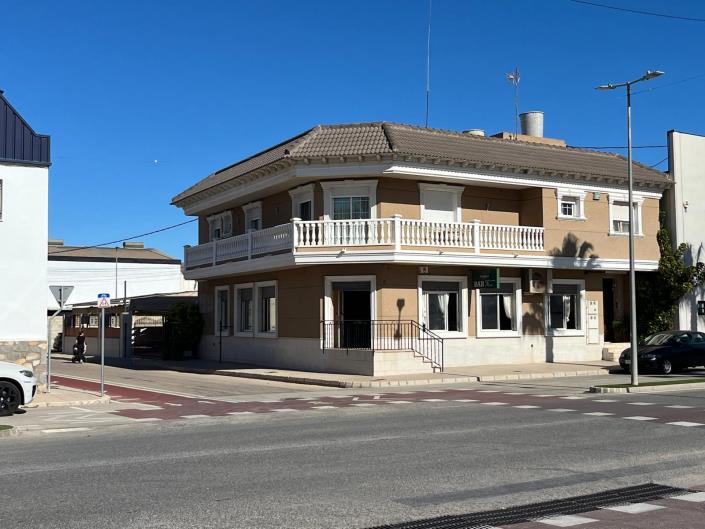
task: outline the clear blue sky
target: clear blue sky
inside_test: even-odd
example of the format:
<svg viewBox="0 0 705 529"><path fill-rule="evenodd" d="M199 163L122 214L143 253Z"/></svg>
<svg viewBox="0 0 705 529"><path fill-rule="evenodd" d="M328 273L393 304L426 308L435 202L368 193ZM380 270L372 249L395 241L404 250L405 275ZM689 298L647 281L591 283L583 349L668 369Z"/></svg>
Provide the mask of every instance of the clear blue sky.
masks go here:
<svg viewBox="0 0 705 529"><path fill-rule="evenodd" d="M185 220L179 209L169 205L172 196L211 172L317 124L378 120L423 124L428 0L322 1L94 1L6 0L2 3L0 89L38 132L51 134L53 163L50 173L50 236L74 244L93 244L133 235ZM705 60L705 24L639 15L581 5L565 0L526 1L433 0L430 126L450 129L485 128L489 133L513 129L513 95L504 75L518 65L521 72L521 110L544 110L547 136L563 138L571 145L625 145L624 102L622 95L595 92L594 85L637 77L647 69L663 69L668 75L642 86L659 89L634 96L634 140L637 145L664 145L669 128L705 134ZM594 0L623 7L705 18L705 1ZM145 239L147 243L181 258L181 246L197 239L193 224ZM637 150L636 159L652 165L667 156L666 149ZM664 86L697 75L695 80Z"/></svg>

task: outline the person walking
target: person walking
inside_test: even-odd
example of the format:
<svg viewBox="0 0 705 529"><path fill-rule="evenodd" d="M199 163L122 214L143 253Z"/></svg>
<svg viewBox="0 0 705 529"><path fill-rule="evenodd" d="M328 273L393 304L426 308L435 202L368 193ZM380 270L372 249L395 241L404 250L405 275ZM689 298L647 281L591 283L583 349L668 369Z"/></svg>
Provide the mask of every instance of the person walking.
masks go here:
<svg viewBox="0 0 705 529"><path fill-rule="evenodd" d="M86 336L83 330L81 330L76 338L75 351L74 361L78 361L78 363L85 363L86 341Z"/></svg>

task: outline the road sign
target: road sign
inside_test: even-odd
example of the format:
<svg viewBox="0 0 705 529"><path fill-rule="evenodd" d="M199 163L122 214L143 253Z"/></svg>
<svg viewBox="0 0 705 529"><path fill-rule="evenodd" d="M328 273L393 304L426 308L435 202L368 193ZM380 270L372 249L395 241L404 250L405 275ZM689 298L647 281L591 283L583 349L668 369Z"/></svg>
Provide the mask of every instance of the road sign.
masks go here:
<svg viewBox="0 0 705 529"><path fill-rule="evenodd" d="M482 288L495 289L499 288L500 280L500 273L499 268L485 268L487 269L472 270L472 289Z"/></svg>
<svg viewBox="0 0 705 529"><path fill-rule="evenodd" d="M65 304L73 290L74 286L51 285L49 287L58 304L60 309L64 308Z"/></svg>
<svg viewBox="0 0 705 529"><path fill-rule="evenodd" d="M110 301L110 295L107 293L101 293L97 295L98 300L97 303L97 307L102 308L108 308L111 306Z"/></svg>

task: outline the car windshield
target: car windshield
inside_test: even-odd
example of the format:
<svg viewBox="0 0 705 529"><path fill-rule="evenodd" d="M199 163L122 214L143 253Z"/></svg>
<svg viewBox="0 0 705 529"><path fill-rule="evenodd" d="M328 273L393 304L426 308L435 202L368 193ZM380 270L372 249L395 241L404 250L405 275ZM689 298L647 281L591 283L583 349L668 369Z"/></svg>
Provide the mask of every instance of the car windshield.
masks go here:
<svg viewBox="0 0 705 529"><path fill-rule="evenodd" d="M644 344L647 345L664 345L670 340L674 338L674 335L669 333L658 333L649 336L645 339Z"/></svg>

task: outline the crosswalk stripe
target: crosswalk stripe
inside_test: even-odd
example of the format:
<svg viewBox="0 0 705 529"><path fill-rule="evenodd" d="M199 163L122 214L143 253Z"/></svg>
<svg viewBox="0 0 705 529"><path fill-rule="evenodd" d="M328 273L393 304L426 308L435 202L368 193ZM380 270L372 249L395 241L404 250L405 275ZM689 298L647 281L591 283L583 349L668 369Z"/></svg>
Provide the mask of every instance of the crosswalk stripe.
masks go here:
<svg viewBox="0 0 705 529"><path fill-rule="evenodd" d="M606 507L603 509L619 512L631 514L639 514L665 508L664 506L657 505L646 503L632 503L625 505L621 505L609 507Z"/></svg>
<svg viewBox="0 0 705 529"><path fill-rule="evenodd" d="M584 524L598 521L598 520L581 516L573 515L562 515L560 516L553 516L536 520L536 522L557 527L571 527Z"/></svg>
<svg viewBox="0 0 705 529"><path fill-rule="evenodd" d="M696 502L700 503L705 502L705 492L692 492L694 493L689 493L677 496L671 496L670 499L691 502Z"/></svg>

